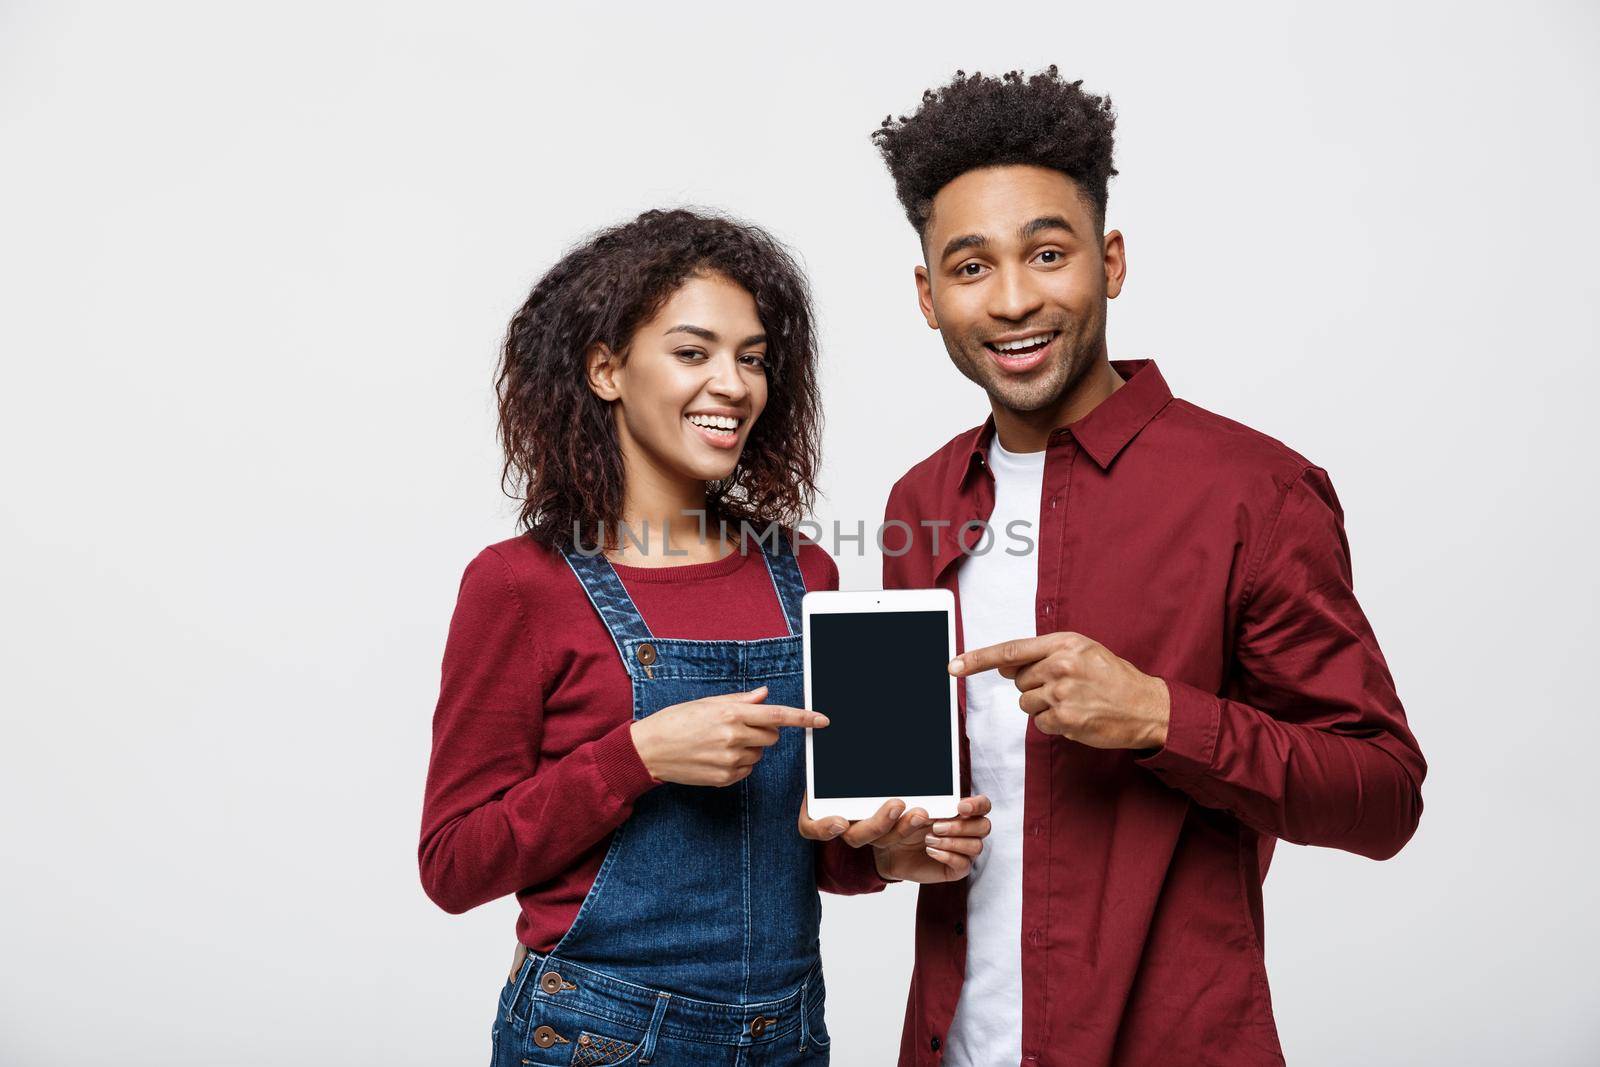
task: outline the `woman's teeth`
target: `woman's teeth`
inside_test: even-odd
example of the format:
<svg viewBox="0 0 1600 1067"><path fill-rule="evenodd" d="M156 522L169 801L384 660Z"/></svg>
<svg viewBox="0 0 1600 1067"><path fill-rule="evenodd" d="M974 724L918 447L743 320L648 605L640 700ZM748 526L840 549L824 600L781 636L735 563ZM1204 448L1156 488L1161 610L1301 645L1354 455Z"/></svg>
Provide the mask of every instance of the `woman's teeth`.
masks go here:
<svg viewBox="0 0 1600 1067"><path fill-rule="evenodd" d="M699 427L719 433L732 434L736 432L741 421L732 417L708 415L689 415L685 417L693 424Z"/></svg>
<svg viewBox="0 0 1600 1067"><path fill-rule="evenodd" d="M1049 332L1015 341L990 343L989 347L1002 354L1012 356L1029 354L1048 344L1056 336L1056 332Z"/></svg>

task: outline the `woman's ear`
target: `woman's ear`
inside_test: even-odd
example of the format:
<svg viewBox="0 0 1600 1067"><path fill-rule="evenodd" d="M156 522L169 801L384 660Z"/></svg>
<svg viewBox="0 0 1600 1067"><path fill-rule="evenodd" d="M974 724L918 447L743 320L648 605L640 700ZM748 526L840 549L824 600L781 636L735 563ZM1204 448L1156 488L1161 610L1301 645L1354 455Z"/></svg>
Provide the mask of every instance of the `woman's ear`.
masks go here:
<svg viewBox="0 0 1600 1067"><path fill-rule="evenodd" d="M618 372L621 367L621 360L603 343L596 342L586 351L587 380L592 391L602 399L609 402L619 399L621 394L617 382Z"/></svg>

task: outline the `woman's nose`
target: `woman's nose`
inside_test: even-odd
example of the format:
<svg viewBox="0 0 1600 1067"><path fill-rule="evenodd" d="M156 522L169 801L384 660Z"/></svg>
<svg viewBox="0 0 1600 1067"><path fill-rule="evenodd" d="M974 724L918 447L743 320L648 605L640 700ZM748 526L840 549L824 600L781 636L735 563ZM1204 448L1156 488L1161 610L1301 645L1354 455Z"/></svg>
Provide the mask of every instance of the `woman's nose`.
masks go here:
<svg viewBox="0 0 1600 1067"><path fill-rule="evenodd" d="M740 371L736 358L717 359L713 363L713 375L710 385L710 390L717 395L735 400L741 400L749 393L749 388Z"/></svg>

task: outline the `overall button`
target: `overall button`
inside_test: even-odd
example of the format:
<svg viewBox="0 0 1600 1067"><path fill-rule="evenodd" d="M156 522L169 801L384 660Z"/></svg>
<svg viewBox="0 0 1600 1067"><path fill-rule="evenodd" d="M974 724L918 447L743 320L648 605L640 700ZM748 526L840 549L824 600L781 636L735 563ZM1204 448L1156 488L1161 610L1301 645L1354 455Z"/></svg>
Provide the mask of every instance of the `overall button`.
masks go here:
<svg viewBox="0 0 1600 1067"><path fill-rule="evenodd" d="M751 1036L759 1038L765 1033L769 1026L776 1022L777 1019L758 1016L749 1023L749 1031Z"/></svg>
<svg viewBox="0 0 1600 1067"><path fill-rule="evenodd" d="M657 652L653 645L649 643L644 643L639 645L636 651L636 658L642 665L649 666L656 662L657 658Z"/></svg>
<svg viewBox="0 0 1600 1067"><path fill-rule="evenodd" d="M548 1025L542 1025L534 1031L533 1036L534 1043L541 1048L549 1048L557 1043L570 1043L568 1039L563 1037Z"/></svg>
<svg viewBox="0 0 1600 1067"><path fill-rule="evenodd" d="M541 980L541 987L543 991L549 994L553 994L561 991L563 984L563 978L559 973L552 971L546 973Z"/></svg>

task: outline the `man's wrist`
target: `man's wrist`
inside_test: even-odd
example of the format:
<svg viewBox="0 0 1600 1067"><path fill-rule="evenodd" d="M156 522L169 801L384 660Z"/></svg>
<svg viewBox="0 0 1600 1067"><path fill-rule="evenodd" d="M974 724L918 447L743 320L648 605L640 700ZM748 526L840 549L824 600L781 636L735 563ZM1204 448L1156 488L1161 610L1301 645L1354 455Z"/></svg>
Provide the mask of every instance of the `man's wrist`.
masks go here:
<svg viewBox="0 0 1600 1067"><path fill-rule="evenodd" d="M1148 676L1149 684L1149 695L1147 699L1146 714L1148 723L1146 743L1140 747L1158 749L1164 747L1167 741L1171 712L1170 692L1164 680L1154 676Z"/></svg>

